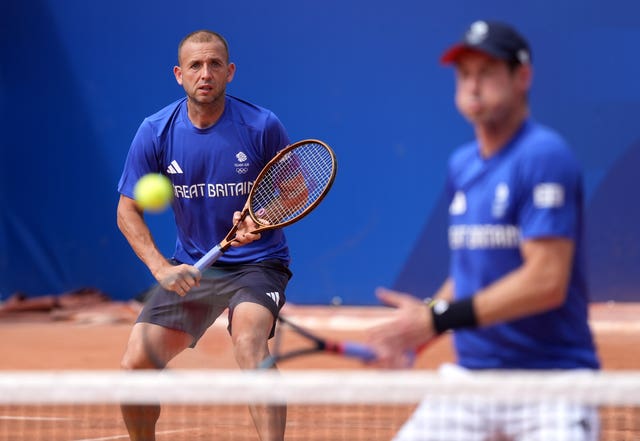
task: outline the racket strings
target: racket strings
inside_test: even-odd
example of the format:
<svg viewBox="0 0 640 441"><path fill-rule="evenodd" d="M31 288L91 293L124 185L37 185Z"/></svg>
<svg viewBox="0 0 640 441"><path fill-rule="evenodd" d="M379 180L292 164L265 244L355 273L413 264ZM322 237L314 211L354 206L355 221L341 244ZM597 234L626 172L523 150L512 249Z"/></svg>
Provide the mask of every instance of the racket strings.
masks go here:
<svg viewBox="0 0 640 441"><path fill-rule="evenodd" d="M254 188L251 203L251 210L259 222L268 225L275 225L287 222L301 215L321 198L326 189L331 183L334 172L334 161L332 155L325 146L317 143L308 143L295 148L268 169Z"/></svg>

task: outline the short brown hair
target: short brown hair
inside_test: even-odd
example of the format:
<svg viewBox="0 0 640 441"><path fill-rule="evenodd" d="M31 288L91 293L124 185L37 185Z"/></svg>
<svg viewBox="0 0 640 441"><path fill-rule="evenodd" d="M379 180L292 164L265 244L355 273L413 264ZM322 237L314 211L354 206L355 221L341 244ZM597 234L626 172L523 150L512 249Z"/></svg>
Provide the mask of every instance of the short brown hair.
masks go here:
<svg viewBox="0 0 640 441"><path fill-rule="evenodd" d="M186 35L180 42L178 46L178 64L180 64L180 56L181 50L185 43L189 41L199 43L210 42L215 40L219 40L223 45L225 49L226 55L226 62L229 63L229 49L228 44L225 38L220 34L216 32L208 30L197 30Z"/></svg>

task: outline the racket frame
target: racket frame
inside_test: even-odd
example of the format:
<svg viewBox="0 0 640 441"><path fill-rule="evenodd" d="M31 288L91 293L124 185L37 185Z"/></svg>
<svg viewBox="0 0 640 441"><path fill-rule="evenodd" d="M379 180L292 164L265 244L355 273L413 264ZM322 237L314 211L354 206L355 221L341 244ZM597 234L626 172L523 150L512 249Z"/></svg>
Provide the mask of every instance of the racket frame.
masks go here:
<svg viewBox="0 0 640 441"><path fill-rule="evenodd" d="M214 247L193 265L200 271L214 262L229 248L234 241L237 230L248 214L258 227L251 231L252 235L260 232L284 227L300 220L312 211L324 198L332 186L337 172L337 161L336 156L331 147L321 140L313 139L306 139L294 143L287 146L278 152L262 169L256 178L247 198L239 219L232 227L223 240ZM251 208L251 201L260 182L269 171L271 167L292 151L306 144L317 144L322 146L329 153L331 160L331 174L326 184L316 199L299 213L286 221L275 224L266 224L262 222L259 216Z"/></svg>

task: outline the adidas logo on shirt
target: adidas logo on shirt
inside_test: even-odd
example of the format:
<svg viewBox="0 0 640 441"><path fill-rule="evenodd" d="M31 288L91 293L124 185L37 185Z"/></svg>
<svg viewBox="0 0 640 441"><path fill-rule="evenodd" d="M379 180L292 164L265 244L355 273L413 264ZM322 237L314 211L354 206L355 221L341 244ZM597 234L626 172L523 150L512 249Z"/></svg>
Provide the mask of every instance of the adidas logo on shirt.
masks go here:
<svg viewBox="0 0 640 441"><path fill-rule="evenodd" d="M176 160L173 160L167 169L167 173L170 174L183 174L183 171L179 165Z"/></svg>

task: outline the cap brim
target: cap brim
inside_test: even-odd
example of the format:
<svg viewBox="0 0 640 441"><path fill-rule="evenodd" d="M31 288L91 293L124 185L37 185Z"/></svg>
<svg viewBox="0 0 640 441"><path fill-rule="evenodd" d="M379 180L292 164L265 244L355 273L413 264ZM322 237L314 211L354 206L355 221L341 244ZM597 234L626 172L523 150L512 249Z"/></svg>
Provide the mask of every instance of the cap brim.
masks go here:
<svg viewBox="0 0 640 441"><path fill-rule="evenodd" d="M453 64L456 60L461 54L470 50L469 47L463 44L456 44L444 52L440 58L440 62L445 65Z"/></svg>
<svg viewBox="0 0 640 441"><path fill-rule="evenodd" d="M505 60L504 56L480 45L476 46L470 46L463 43L459 43L446 50L440 58L440 62L445 65L450 65L456 62L460 55L467 53L479 53L484 54L497 59Z"/></svg>

